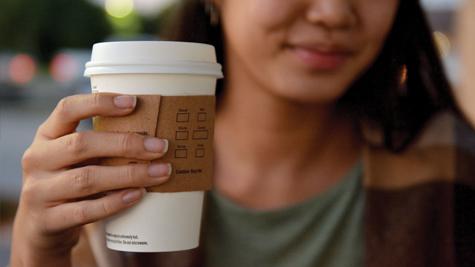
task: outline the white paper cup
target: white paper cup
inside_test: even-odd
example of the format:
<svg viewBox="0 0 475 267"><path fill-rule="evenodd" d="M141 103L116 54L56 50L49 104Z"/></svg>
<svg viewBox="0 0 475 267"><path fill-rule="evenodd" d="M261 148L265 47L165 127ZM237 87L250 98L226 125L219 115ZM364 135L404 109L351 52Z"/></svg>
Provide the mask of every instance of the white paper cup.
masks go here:
<svg viewBox="0 0 475 267"><path fill-rule="evenodd" d="M85 76L91 77L92 92L143 95L185 96L208 95L215 95L216 80L222 77L221 65L217 63L214 47L206 44L175 42L150 42L120 42L100 43L93 46L91 61L86 64ZM164 252L185 250L195 248L199 245L199 237L200 233L204 190L193 192L163 193L148 193L140 203L130 209L111 218L106 221L106 235L107 245L110 249L133 252Z"/></svg>

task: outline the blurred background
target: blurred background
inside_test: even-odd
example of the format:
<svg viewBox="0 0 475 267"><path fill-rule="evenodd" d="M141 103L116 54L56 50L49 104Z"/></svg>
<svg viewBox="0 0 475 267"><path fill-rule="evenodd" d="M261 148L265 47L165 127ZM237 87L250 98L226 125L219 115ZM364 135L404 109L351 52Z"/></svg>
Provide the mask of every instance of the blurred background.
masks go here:
<svg viewBox="0 0 475 267"><path fill-rule="evenodd" d="M8 262L11 225L21 187L21 167L20 163L23 152L31 143L37 127L48 115L62 97L73 94L90 92L89 81L83 77L84 65L89 59L92 45L96 42L122 40L160 40L159 32L172 13L177 0L76 0L72 1L58 0L0 0L0 266L5 266ZM456 10L460 1L454 0L424 0L423 2L434 30L434 36L452 82L456 84L458 79L457 46L455 41L453 28Z"/></svg>

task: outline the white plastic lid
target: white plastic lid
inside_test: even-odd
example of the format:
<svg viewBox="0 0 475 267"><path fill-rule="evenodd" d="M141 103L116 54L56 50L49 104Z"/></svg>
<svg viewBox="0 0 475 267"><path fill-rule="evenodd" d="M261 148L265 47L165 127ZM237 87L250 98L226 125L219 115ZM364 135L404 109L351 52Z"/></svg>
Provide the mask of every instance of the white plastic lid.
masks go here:
<svg viewBox="0 0 475 267"><path fill-rule="evenodd" d="M126 42L110 42L98 43L93 46L91 61L86 64L86 69L84 74L87 78L94 75L115 74L179 74L212 76L218 78L223 78L222 66L217 63L215 50L212 45L198 43L182 42L156 41L131 41Z"/></svg>

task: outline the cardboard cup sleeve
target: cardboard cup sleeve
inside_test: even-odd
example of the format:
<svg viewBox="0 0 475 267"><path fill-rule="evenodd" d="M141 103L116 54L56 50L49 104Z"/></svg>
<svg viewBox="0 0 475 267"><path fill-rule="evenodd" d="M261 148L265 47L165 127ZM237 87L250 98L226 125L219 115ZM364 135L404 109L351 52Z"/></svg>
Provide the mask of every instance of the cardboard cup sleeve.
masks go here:
<svg viewBox="0 0 475 267"><path fill-rule="evenodd" d="M213 161L213 145L215 110L215 96L172 96L150 95L139 95L137 99L137 106L132 114L122 117L94 117L93 122L94 130L108 132L132 133L161 138L169 141L168 151L162 158L152 161L156 162L171 163L173 167L172 175L168 181L160 186L148 188L148 192L175 192L204 191L212 189ZM102 158L101 165L111 166L144 163L150 162L127 158Z"/></svg>

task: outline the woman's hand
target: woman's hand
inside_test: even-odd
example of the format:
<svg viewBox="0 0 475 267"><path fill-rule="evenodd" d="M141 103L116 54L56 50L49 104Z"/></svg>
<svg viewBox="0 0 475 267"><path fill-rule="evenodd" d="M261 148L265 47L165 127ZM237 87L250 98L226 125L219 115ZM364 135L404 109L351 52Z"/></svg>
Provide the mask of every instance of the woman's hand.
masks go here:
<svg viewBox="0 0 475 267"><path fill-rule="evenodd" d="M48 119L39 127L32 145L26 151L22 159L23 173L23 184L19 207L14 225L12 249L12 266L69 266L71 249L77 243L81 226L110 216L137 203L144 194L144 187L157 185L166 181L171 173L171 166L167 164L137 164L125 166L97 166L84 164L89 160L102 157L124 157L145 160L152 160L162 157L168 148L167 141L135 134L110 133L89 131L85 132L75 132L80 120L96 116L123 116L132 112L136 104L136 98L132 96L121 96L105 94L71 96L61 100Z"/></svg>

